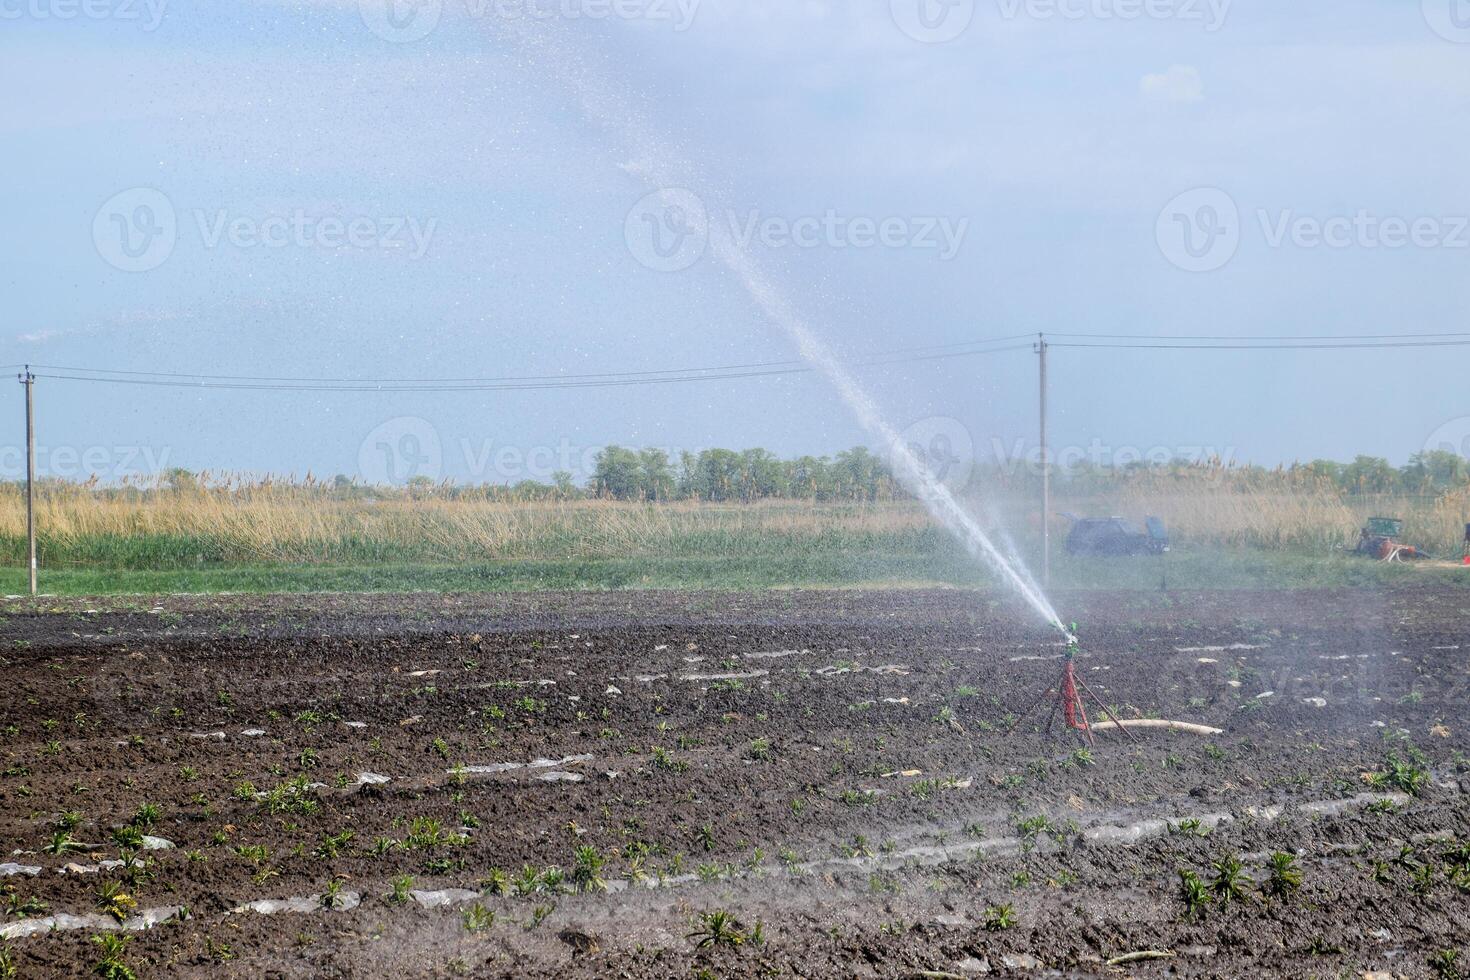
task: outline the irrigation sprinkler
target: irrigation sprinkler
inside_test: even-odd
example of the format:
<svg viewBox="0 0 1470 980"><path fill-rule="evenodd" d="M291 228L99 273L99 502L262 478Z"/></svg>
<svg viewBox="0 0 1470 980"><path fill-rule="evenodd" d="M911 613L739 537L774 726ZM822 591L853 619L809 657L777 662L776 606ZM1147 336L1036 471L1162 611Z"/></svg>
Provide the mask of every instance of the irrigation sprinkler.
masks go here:
<svg viewBox="0 0 1470 980"><path fill-rule="evenodd" d="M1088 719L1084 694L1093 701L1119 731L1131 740L1136 741L1135 737L1077 673L1075 663L1078 652L1077 627L1074 623L1068 633L1069 641L1065 655L1061 677L1019 715L1007 734L1013 734L1025 718L1044 702L1051 700L1051 708L1044 731L1050 732L1059 710L1068 729L1079 733L1089 746L1095 745L1094 729Z"/></svg>

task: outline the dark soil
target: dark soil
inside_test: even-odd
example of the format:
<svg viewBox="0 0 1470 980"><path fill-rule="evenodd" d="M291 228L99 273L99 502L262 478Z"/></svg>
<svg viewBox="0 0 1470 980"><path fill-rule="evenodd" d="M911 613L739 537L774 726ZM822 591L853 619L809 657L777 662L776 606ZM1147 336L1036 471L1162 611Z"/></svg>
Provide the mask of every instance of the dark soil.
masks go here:
<svg viewBox="0 0 1470 980"><path fill-rule="evenodd" d="M1079 673L1122 718L1171 718L1221 727L1223 735L1101 735L1089 754L1074 735L1040 733L1044 707L1004 732L1062 670L1059 637L1007 602L967 592L632 593L481 596L171 598L145 602L11 601L0 608L0 842L16 872L1 877L0 921L19 977L76 977L94 969L108 918L22 937L24 923L54 915L95 916L107 881L148 909L186 909L132 938L121 958L142 977L671 977L1009 975L1359 976L1365 971L1436 977L1451 950L1470 968L1469 730L1470 594L1418 588L1401 592L1078 594L1059 603L1083 624ZM1179 871L1215 882L1213 864L1237 854L1253 885L1188 917ZM73 869L121 856L116 830L127 824L176 846L138 852L134 868ZM743 941L697 949L702 913L728 910ZM1274 852L1294 854L1301 888L1267 895ZM246 902L312 896L314 910L259 914ZM76 852L47 852L68 811ZM517 895L522 868L563 870L561 886L541 876ZM606 859L574 892L579 851ZM432 909L407 892L466 888ZM1142 950L1171 955L1109 967L1106 960Z"/></svg>

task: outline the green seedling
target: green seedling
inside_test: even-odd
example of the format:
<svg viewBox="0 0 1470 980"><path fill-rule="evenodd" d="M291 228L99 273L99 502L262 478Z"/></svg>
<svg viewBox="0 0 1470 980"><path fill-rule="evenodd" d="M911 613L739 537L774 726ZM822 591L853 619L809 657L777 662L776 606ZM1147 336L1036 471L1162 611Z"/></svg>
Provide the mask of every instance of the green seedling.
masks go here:
<svg viewBox="0 0 1470 980"><path fill-rule="evenodd" d="M475 903L462 912L462 922L467 932L477 934L492 927L496 917L494 912L486 908L483 904Z"/></svg>
<svg viewBox="0 0 1470 980"><path fill-rule="evenodd" d="M98 885L98 908L118 922L123 922L136 911L138 904L137 900L123 890L123 882L110 880Z"/></svg>
<svg viewBox="0 0 1470 980"><path fill-rule="evenodd" d="M137 980L137 974L122 960L131 937L110 933L91 936L92 940L101 950L99 961L94 966L94 973L105 980Z"/></svg>
<svg viewBox="0 0 1470 980"><path fill-rule="evenodd" d="M1009 904L987 907L984 919L984 928L989 931L1002 931L1010 929L1015 925L1016 918L1013 906Z"/></svg>
<svg viewBox="0 0 1470 980"><path fill-rule="evenodd" d="M504 897L511 893L512 882L508 874L500 868L491 868L479 882L487 894Z"/></svg>
<svg viewBox="0 0 1470 980"><path fill-rule="evenodd" d="M1215 875L1210 884L1211 889L1216 899L1222 907L1229 905L1232 901L1247 901L1252 880L1244 871L1242 861L1234 854L1228 854L1212 863Z"/></svg>
<svg viewBox="0 0 1470 980"><path fill-rule="evenodd" d="M1281 899L1289 899L1301 886L1304 879L1304 873L1296 864L1296 856L1283 852L1274 852L1268 860L1269 876L1262 889L1263 893L1269 896Z"/></svg>
<svg viewBox="0 0 1470 980"><path fill-rule="evenodd" d="M696 928L685 937L695 941L696 949L704 949L723 946L738 947L748 940L747 932L731 914L724 910L713 910L700 913L694 924Z"/></svg>
<svg viewBox="0 0 1470 980"><path fill-rule="evenodd" d="M55 855L60 855L79 852L87 850L87 845L73 838L68 830L60 830L54 833L43 849L48 853Z"/></svg>
<svg viewBox="0 0 1470 980"><path fill-rule="evenodd" d="M586 846L577 849L572 875L573 888L579 892L605 891L607 887L606 881L601 878L601 871L607 859L594 847Z"/></svg>
<svg viewBox="0 0 1470 980"><path fill-rule="evenodd" d="M1185 918L1189 920L1197 920L1205 915L1212 900L1209 890L1198 874L1190 870L1179 870L1181 898L1185 906Z"/></svg>

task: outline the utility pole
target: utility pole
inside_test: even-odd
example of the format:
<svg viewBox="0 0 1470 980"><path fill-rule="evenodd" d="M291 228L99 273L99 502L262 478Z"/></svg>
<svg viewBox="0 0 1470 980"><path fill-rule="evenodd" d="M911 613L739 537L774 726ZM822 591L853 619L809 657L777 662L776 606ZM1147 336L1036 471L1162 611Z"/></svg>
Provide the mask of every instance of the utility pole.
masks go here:
<svg viewBox="0 0 1470 980"><path fill-rule="evenodd" d="M1050 498L1050 473L1047 422L1047 356L1048 346L1043 333L1038 335L1037 351L1039 358L1039 407L1040 451L1042 474L1042 500L1041 504L1042 534L1042 587L1050 589L1050 539L1049 518L1051 505Z"/></svg>
<svg viewBox="0 0 1470 980"><path fill-rule="evenodd" d="M35 377L26 364L20 381L25 388L25 402L27 457L26 501L29 579L29 593L34 597L37 593L37 557L34 512L34 488L36 455L35 441L33 392Z"/></svg>

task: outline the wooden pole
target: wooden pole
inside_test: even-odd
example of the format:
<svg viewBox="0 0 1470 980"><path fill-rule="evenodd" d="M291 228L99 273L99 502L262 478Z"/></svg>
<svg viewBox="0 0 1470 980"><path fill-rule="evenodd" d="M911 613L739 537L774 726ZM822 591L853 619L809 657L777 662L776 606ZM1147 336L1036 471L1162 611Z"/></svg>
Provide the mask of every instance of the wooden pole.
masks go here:
<svg viewBox="0 0 1470 980"><path fill-rule="evenodd" d="M1051 505L1049 451L1048 443L1047 368L1048 345L1043 334L1039 334L1037 349L1039 357L1039 405L1040 449L1042 473L1042 495L1041 508L1042 558L1041 567L1043 588L1050 589L1050 533L1049 520Z"/></svg>
<svg viewBox="0 0 1470 980"><path fill-rule="evenodd" d="M29 591L31 596L37 596L37 555L34 510L34 489L36 460L33 391L35 378L26 364L21 381L25 388L25 405L27 456L26 477L26 502L29 580Z"/></svg>

